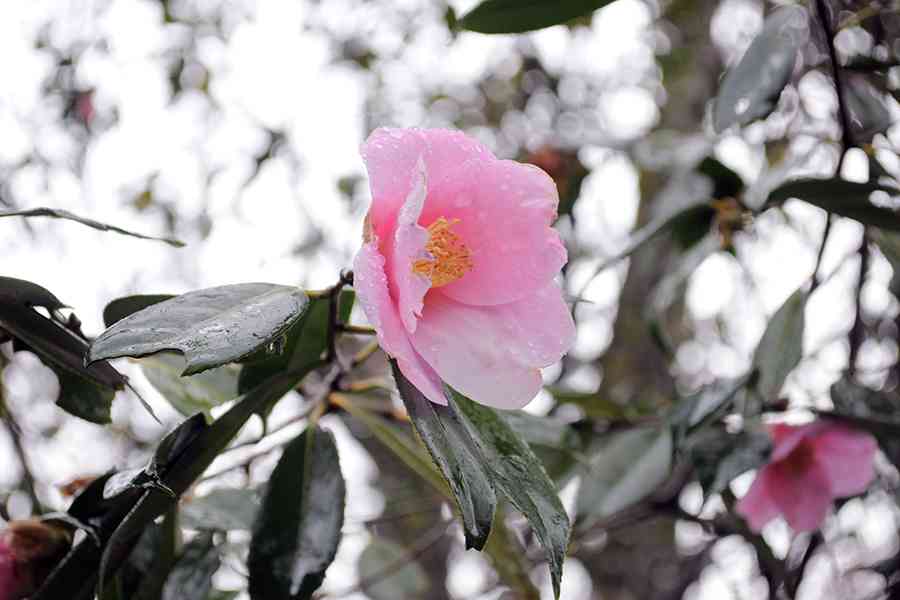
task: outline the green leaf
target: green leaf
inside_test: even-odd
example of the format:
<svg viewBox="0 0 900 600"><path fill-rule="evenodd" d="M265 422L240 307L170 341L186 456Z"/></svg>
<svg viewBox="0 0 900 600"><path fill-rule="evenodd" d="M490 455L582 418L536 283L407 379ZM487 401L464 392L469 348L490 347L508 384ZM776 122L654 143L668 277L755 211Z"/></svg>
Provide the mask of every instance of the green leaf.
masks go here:
<svg viewBox="0 0 900 600"><path fill-rule="evenodd" d="M180 532L177 525L177 511L171 510L165 516L161 523L146 528L119 574L119 578L122 583L122 597L136 600L159 600L167 578L176 560L176 545L180 543Z"/></svg>
<svg viewBox="0 0 900 600"><path fill-rule="evenodd" d="M26 349L36 354L57 376L61 385L57 405L74 415L96 423L108 423L110 416L110 407L115 391L124 388L126 379L103 360L87 367L84 363L88 348L87 342L70 328L70 322L60 323L58 311L63 305L52 293L34 283L0 276L0 330L4 330L17 341L17 348ZM51 318L46 317L35 310L36 305L51 311Z"/></svg>
<svg viewBox="0 0 900 600"><path fill-rule="evenodd" d="M485 0L460 19L458 23L461 28L482 33L518 33L536 30L567 22L590 13L610 3L613 0Z"/></svg>
<svg viewBox="0 0 900 600"><path fill-rule="evenodd" d="M592 454L591 465L582 479L582 484L578 494L577 511L582 520L582 527L586 530L599 521L644 499L658 488L667 478L671 470L673 450L673 439L671 429L667 426L659 428L636 428L609 435Z"/></svg>
<svg viewBox="0 0 900 600"><path fill-rule="evenodd" d="M770 319L753 356L753 368L758 371L758 377L754 387L759 393L764 403L776 401L787 377L802 359L802 347L805 319L806 292L801 288L791 295Z"/></svg>
<svg viewBox="0 0 900 600"><path fill-rule="evenodd" d="M90 345L89 361L126 356L139 357L163 351L178 351L186 356L185 376L244 358L274 342L302 316L309 302L305 294L297 288L263 283L249 283L223 286L191 292L150 306L115 323Z"/></svg>
<svg viewBox="0 0 900 600"><path fill-rule="evenodd" d="M363 408L351 401L346 401L340 395L336 394L331 397L338 402L340 406L353 416L363 422L370 432L387 448L414 472L430 484L448 500L452 501L453 497L445 481L419 445L410 436L400 433L398 429L379 416Z"/></svg>
<svg viewBox="0 0 900 600"><path fill-rule="evenodd" d="M424 598L430 587L429 580L424 570L417 561L411 559L402 546L386 539L374 539L361 554L358 561L359 575L361 582L371 581L372 583L362 585L362 591L373 600L395 600L403 598Z"/></svg>
<svg viewBox="0 0 900 600"><path fill-rule="evenodd" d="M870 198L873 192L880 192L893 196L900 194L900 190L876 183L861 183L835 179L799 179L784 183L769 194L767 207L779 205L792 198L798 199L841 216L856 220L864 225L892 231L900 231L900 212L888 206L873 203Z"/></svg>
<svg viewBox="0 0 900 600"><path fill-rule="evenodd" d="M184 359L179 355L163 352L137 360L148 380L173 407L183 415L189 416L199 412L208 413L212 408L237 397L239 370L233 365L217 367L192 376L181 376L184 366Z"/></svg>
<svg viewBox="0 0 900 600"><path fill-rule="evenodd" d="M624 407L606 398L602 397L597 392L576 392L551 388L549 390L559 404L571 404L580 408L588 418L606 420L620 420L626 418L626 411Z"/></svg>
<svg viewBox="0 0 900 600"><path fill-rule="evenodd" d="M737 173L716 159L710 156L701 161L696 170L707 177L712 181L713 185L712 197L715 199L730 198L736 198L741 195L745 187L743 180Z"/></svg>
<svg viewBox="0 0 900 600"><path fill-rule="evenodd" d="M531 580L529 573L531 566L524 550L509 529L506 523L506 518L502 507L498 507L490 536L484 548L484 553L488 555L491 563L503 583L509 586L517 600L540 600L540 594Z"/></svg>
<svg viewBox="0 0 900 600"><path fill-rule="evenodd" d="M808 12L804 9L794 5L775 10L765 21L762 30L753 41L736 66L729 70L722 83L713 108L713 121L716 132L722 132L734 125L744 125L769 115L774 109L781 92L791 79L798 53L808 36Z"/></svg>
<svg viewBox="0 0 900 600"><path fill-rule="evenodd" d="M490 481L496 489L502 492L516 509L526 518L547 554L555 597L558 597L563 564L569 540L570 524L555 487L539 460L524 440L492 409L474 402L447 387L449 405L453 412L460 416L463 426L467 429L491 476Z"/></svg>
<svg viewBox="0 0 900 600"><path fill-rule="evenodd" d="M167 238L148 236L96 221L88 218L82 217L63 209L55 209L44 207L39 207L30 209L14 211L0 211L0 217L10 217L14 216L27 217L48 217L74 221L86 226L102 231L109 231L140 239L160 241L175 247L182 247L186 244L178 240Z"/></svg>
<svg viewBox="0 0 900 600"><path fill-rule="evenodd" d="M182 505L181 514L181 524L188 529L204 530L228 531L235 530L251 530L261 505L259 493L255 490L245 489L216 489L204 496L194 498Z"/></svg>
<svg viewBox="0 0 900 600"><path fill-rule="evenodd" d="M707 421L714 415L719 414L730 405L739 391L746 385L750 378L745 376L741 378L717 380L705 386L695 393L681 400L674 408L669 418L672 423L682 427L686 430L692 429Z"/></svg>
<svg viewBox="0 0 900 600"><path fill-rule="evenodd" d="M405 378L394 361L390 361L399 392L409 414L412 424L453 493L462 517L467 548L483 549L488 536L496 507L496 496L487 471L484 458L477 448L459 414L450 408L432 403Z"/></svg>
<svg viewBox="0 0 900 600"><path fill-rule="evenodd" d="M521 411L505 411L498 413L513 430L517 434L526 441L554 481L559 481L570 475L580 459L578 454L581 448L580 438L570 426L561 420L546 416L537 416Z"/></svg>
<svg viewBox="0 0 900 600"><path fill-rule="evenodd" d="M254 526L247 563L249 574L249 590L252 600L293 600L308 599L321 584L327 568L334 558L341 535L344 514L345 484L339 468L337 451L332 434L319 428L309 428L287 446L269 480L262 507Z"/></svg>
<svg viewBox="0 0 900 600"><path fill-rule="evenodd" d="M594 271L578 295L582 296L587 287L599 273L632 254L644 245L663 233L680 231L679 236L683 235L693 241L689 244L683 244L684 248L691 246L701 239L702 235L698 237L696 233L706 234L715 217L715 210L709 205L709 198L692 198L653 220L632 234L624 249L603 261Z"/></svg>
<svg viewBox="0 0 900 600"><path fill-rule="evenodd" d="M158 294L156 295L135 295L123 297L114 300L107 304L103 311L103 318L105 327L109 327L120 320L132 314L150 306L175 297L174 295L166 294Z"/></svg>
<svg viewBox="0 0 900 600"><path fill-rule="evenodd" d="M90 486L76 501L79 514L69 513L81 520L91 519L97 521L97 532L104 544L99 548L90 537L78 544L57 566L31 600L55 600L63 597L78 600L89 597L93 592L99 573L114 574L126 558L138 537L148 525L174 505L175 499L157 487L144 490L132 490L110 502L102 501L102 490L108 482L108 477ZM176 496L180 496L191 486L235 436L251 416L265 410L294 388L295 382L293 374L287 373L275 377L239 398L231 408L211 425L205 426L192 437L185 448L171 443L174 438L168 437L166 457L173 462L163 464L164 472L159 474L160 483Z"/></svg>
<svg viewBox="0 0 900 600"><path fill-rule="evenodd" d="M220 558L217 550L213 544L212 534L204 534L195 538L185 546L184 551L178 559L163 588L161 600L190 600L205 599L212 590L212 576L220 568Z"/></svg>
<svg viewBox="0 0 900 600"><path fill-rule="evenodd" d="M315 368L327 347L327 339L329 315L329 297L315 298L309 304L308 310L285 332L283 350L275 355L266 355L257 360L250 359L242 368L239 380L239 391L243 393L274 374L286 370L295 370L300 372ZM340 322L347 322L355 299L354 291L346 290L341 293L338 315Z"/></svg>
<svg viewBox="0 0 900 600"><path fill-rule="evenodd" d="M699 483L707 496L718 493L726 489L733 479L745 472L759 467L766 463L771 449L771 439L765 431L760 429L745 430L738 433L732 433L723 428L712 427L700 431L689 437L685 445L687 457L689 456Z"/></svg>

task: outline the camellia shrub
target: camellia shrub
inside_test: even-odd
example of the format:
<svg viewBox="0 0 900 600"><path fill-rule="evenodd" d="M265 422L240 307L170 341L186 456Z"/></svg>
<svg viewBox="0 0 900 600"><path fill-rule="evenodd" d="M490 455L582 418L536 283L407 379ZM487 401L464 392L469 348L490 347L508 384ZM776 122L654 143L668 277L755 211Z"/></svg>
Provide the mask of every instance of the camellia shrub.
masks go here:
<svg viewBox="0 0 900 600"><path fill-rule="evenodd" d="M897 113L897 19L889 7L821 1L769 6L758 33L722 73L694 125L698 139L669 143L670 166L642 176L642 194L666 196L661 179L693 178L703 184L652 213L641 210L638 226L620 251L604 255L574 242L582 183L589 174L576 148L548 145L503 160L466 129L375 127L361 148L370 198L355 257L320 291L262 281L222 285L176 295L150 294L107 299L102 334L86 336L73 309L41 284L0 276L0 369L24 352L33 354L58 378L57 406L72 417L112 430L111 406L116 395L137 394L117 359L129 358L184 420L145 450L146 464L72 481L65 506L42 507L11 412L2 408L35 515L7 521L0 538L0 600L303 599L365 594L375 598L450 598L442 580L453 552L480 552L492 570L483 597L559 598L568 561L576 560L595 581L597 597L675 598L693 592L719 541L737 537L752 553L753 597L794 598L836 539L826 525L855 498L880 493L895 511L900 426L894 363L880 382L859 373L865 341L890 339L896 364L896 296L880 322L861 308L872 263L900 267L897 158L889 131ZM810 276L769 316L743 373L686 384L678 379L678 334L664 316L684 299L687 280L710 255L726 255L738 264L737 240L758 236L757 224L775 216L791 219L791 204L819 210L825 227L815 232L816 258ZM422 504L434 497L436 507L410 514L385 512L426 526L404 540L380 538L377 521L367 523L373 541L360 556L357 576L323 589L345 534L348 488L331 418L339 417L379 463L395 462ZM803 359L808 303L830 284L822 262L833 226L856 226L860 241L848 258L859 264L852 321L845 332L847 355L823 403L783 393ZM562 24L577 30L611 2L484 0L463 16L448 8L445 21L455 35L520 34ZM569 354L590 326L578 320L590 286L612 270L626 278L620 298L610 345L594 386L570 385L581 364ZM794 84L803 71L821 74L835 94L831 127L815 143L835 150L825 174L782 158L790 144L807 135ZM715 155L715 142L748 133L761 137L767 172L752 182ZM34 206L0 211L0 226L15 218L68 220L110 233L181 246L177 239L150 237L65 210ZM865 598L895 598L900 569L895 552L855 568L880 578ZM101 117L89 90L72 94L69 115L89 130ZM868 177L842 177L851 150L868 160ZM262 455L277 457L261 483L250 478L250 464ZM221 460L275 440L277 444L221 470ZM423 556L449 539L463 548L446 547L426 573ZM870 51L844 57L853 32ZM633 580L604 571L607 563L626 563ZM659 20L686 8L652 2ZM272 428L269 416L290 404L289 420ZM695 546L689 551L675 542L687 526ZM238 575L239 585L219 585L224 571ZM226 484L235 470L248 475L242 484ZM279 146L272 133L262 164ZM546 408L522 411L539 395ZM154 420L153 403L139 397Z"/></svg>

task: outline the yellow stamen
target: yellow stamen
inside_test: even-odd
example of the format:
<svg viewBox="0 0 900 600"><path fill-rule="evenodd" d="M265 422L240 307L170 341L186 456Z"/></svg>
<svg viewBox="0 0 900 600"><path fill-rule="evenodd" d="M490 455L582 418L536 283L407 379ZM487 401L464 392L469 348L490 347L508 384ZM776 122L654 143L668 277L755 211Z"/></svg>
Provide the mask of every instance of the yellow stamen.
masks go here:
<svg viewBox="0 0 900 600"><path fill-rule="evenodd" d="M442 216L428 226L429 238L424 248L432 255L433 259L421 259L414 262L412 266L413 272L430 278L432 282L432 287L441 287L459 279L473 267L469 249L450 228L460 221L456 219L449 221Z"/></svg>

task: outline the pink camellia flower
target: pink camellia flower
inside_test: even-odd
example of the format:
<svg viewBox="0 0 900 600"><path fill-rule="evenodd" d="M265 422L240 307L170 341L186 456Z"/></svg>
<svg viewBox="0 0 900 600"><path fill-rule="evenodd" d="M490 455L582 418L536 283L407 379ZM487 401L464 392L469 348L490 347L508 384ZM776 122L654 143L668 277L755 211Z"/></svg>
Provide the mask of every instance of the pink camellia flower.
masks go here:
<svg viewBox="0 0 900 600"><path fill-rule="evenodd" d="M22 587L19 575L17 573L17 568L16 561L11 549L5 539L0 538L0 600L14 600L19 597L19 591Z"/></svg>
<svg viewBox="0 0 900 600"><path fill-rule="evenodd" d="M381 347L396 360L402 373L431 401L446 405L441 380L477 402L500 408L521 408L541 390L540 368L555 363L574 343L574 324L555 279L568 257L553 224L559 199L552 179L537 167L495 158L489 150L460 132L446 130L377 129L362 147L373 198L365 226L364 243L354 262L355 286L365 313L377 331Z"/></svg>
<svg viewBox="0 0 900 600"><path fill-rule="evenodd" d="M832 422L823 420L800 426L777 424L769 428L773 441L773 450L768 464L761 469L746 495L737 504L737 512L746 518L751 529L757 532L778 515L783 515L794 531L811 531L817 529L825 517L834 499L863 493L874 476L873 459L878 445L872 435Z"/></svg>

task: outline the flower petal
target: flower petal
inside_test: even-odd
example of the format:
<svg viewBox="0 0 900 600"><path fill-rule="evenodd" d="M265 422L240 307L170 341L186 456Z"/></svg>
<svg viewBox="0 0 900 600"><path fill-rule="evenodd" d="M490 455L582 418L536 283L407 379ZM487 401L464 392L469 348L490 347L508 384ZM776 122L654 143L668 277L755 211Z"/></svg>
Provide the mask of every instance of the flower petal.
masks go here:
<svg viewBox="0 0 900 600"><path fill-rule="evenodd" d="M438 181L470 159L487 160L496 160L487 149L475 140L458 131L439 129L402 129L380 128L373 132L362 147L361 152L368 172L373 199L370 211L370 221L376 233L387 241L391 235L401 206L410 193L414 183L417 164L420 159L424 162L429 181Z"/></svg>
<svg viewBox="0 0 900 600"><path fill-rule="evenodd" d="M829 482L832 495L836 497L844 497L863 493L874 477L874 456L877 449L877 442L870 434L837 425L833 425L814 438L813 445L817 463Z"/></svg>
<svg viewBox="0 0 900 600"><path fill-rule="evenodd" d="M757 533L761 531L765 525L780 514L780 510L769 492L769 488L767 484L766 469L762 468L758 473L746 494L736 503L736 512L745 518L751 530Z"/></svg>
<svg viewBox="0 0 900 600"><path fill-rule="evenodd" d="M551 282L534 295L518 302L499 306L473 306L457 302L439 293L432 292L427 301L416 331L411 337L413 346L445 382L477 402L503 409L522 408L541 390L542 381L539 368L556 362L571 346L575 332L569 312L555 283Z"/></svg>
<svg viewBox="0 0 900 600"><path fill-rule="evenodd" d="M547 174L532 165L481 157L461 165L441 179L429 173L429 193L420 222L426 226L438 218L458 219L453 230L470 250L473 266L462 278L441 288L443 293L460 302L478 305L499 305L519 300L540 289L553 279L567 260L566 250L552 224L556 216L558 196L554 182Z"/></svg>
<svg viewBox="0 0 900 600"><path fill-rule="evenodd" d="M773 441L773 450L770 459L771 462L777 462L783 460L789 456L799 444L807 438L814 436L822 430L825 424L821 421L815 421L810 423L798 426L781 423L774 424L770 426L769 431Z"/></svg>
<svg viewBox="0 0 900 600"><path fill-rule="evenodd" d="M387 271L391 296L397 299L400 318L409 333L415 332L417 319L422 313L424 296L431 287L431 282L429 278L413 272L412 266L416 260L431 258L425 248L429 236L428 231L417 224L426 196L425 166L419 161L411 190L399 213L393 243L384 248L389 258Z"/></svg>
<svg viewBox="0 0 900 600"><path fill-rule="evenodd" d="M814 461L808 468L799 471L788 460L768 465L764 468L768 492L775 502L791 527L797 532L814 530L818 528L827 515L833 499L828 481L825 474Z"/></svg>
<svg viewBox="0 0 900 600"><path fill-rule="evenodd" d="M372 326L377 330L379 343L384 351L397 360L399 367L408 380L431 401L440 404L446 404L446 399L443 394L440 380L436 373L413 348L388 290L388 281L384 270L385 260L378 250L377 240L373 240L363 245L354 261L354 286L364 311Z"/></svg>

